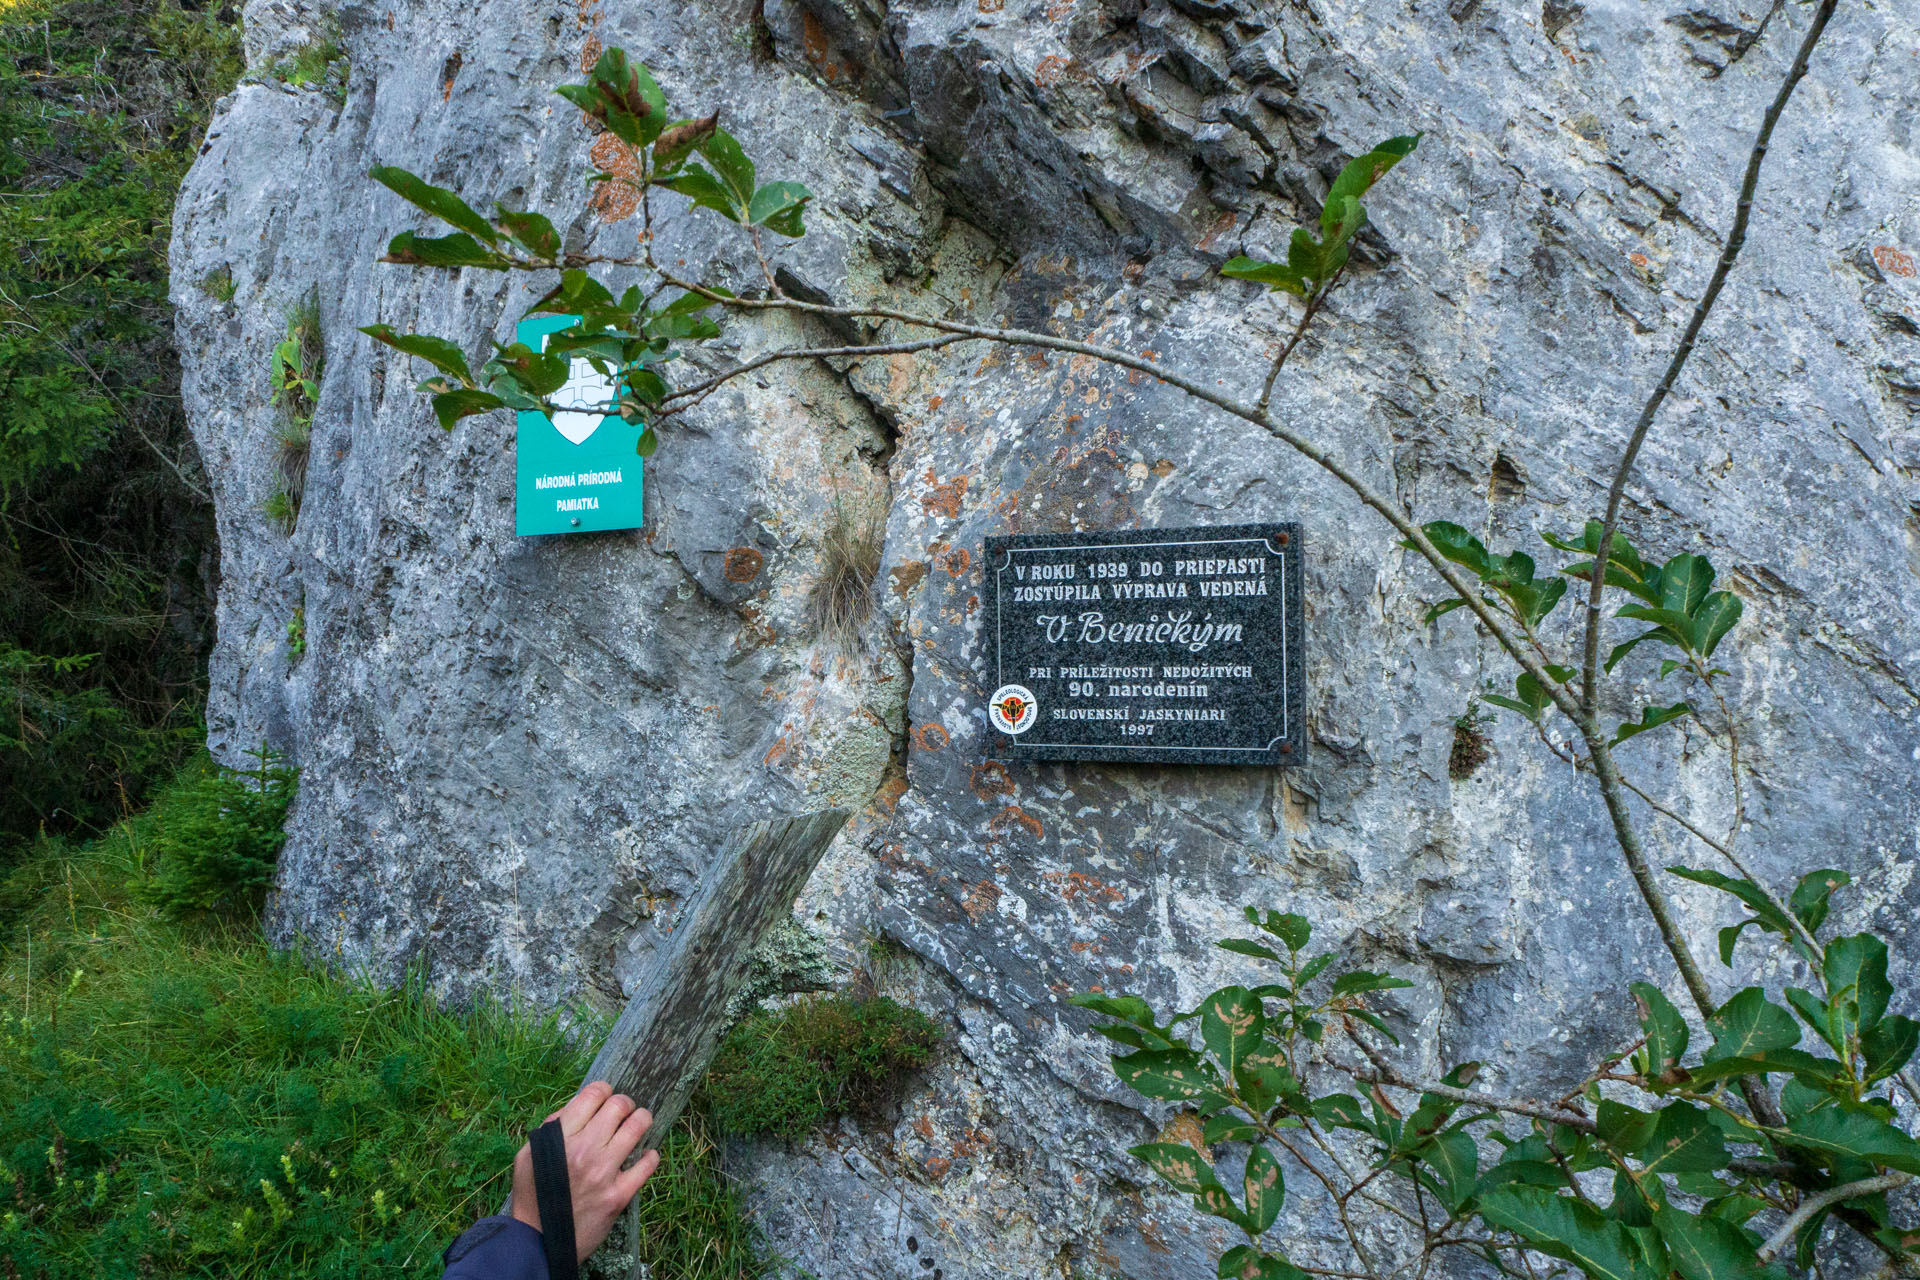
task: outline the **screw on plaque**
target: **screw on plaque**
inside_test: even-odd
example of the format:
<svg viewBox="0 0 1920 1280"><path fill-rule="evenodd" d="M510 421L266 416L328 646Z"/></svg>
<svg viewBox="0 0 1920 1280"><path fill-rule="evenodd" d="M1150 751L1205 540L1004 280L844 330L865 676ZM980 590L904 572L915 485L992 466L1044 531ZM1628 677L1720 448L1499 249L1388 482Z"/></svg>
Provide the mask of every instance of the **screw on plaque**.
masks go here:
<svg viewBox="0 0 1920 1280"><path fill-rule="evenodd" d="M1279 546L1287 546L1290 542L1290 534L1283 531L1276 535Z"/></svg>
<svg viewBox="0 0 1920 1280"><path fill-rule="evenodd" d="M1279 749L1282 754L1291 754L1292 748L1290 743L1283 742L1280 746Z"/></svg>
<svg viewBox="0 0 1920 1280"><path fill-rule="evenodd" d="M571 522L572 526L578 527L581 522L579 517L572 517Z"/></svg>

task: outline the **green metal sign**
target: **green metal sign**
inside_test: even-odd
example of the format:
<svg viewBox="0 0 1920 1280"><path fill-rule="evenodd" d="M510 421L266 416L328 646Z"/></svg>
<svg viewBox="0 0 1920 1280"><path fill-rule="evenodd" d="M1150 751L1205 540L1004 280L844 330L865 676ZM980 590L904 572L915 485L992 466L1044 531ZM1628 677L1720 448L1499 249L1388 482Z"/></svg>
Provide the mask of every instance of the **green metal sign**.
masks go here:
<svg viewBox="0 0 1920 1280"><path fill-rule="evenodd" d="M614 386L584 358L573 359L568 382L552 398L557 410L553 420L536 411L517 412L516 534L527 535L632 529L644 525L642 461L635 450L642 427L597 409L614 401ZM543 351L548 335L576 323L578 316L558 315L525 319L516 326L516 340Z"/></svg>

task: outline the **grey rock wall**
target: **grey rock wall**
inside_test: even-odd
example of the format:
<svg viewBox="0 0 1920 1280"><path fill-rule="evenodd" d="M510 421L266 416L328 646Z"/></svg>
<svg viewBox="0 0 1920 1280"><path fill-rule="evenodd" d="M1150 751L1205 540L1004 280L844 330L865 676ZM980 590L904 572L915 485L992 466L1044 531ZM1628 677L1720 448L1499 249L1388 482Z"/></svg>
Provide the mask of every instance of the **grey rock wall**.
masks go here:
<svg viewBox="0 0 1920 1280"><path fill-rule="evenodd" d="M1643 0L822 0L348 4L337 11L257 0L247 7L253 78L222 104L177 207L173 261L186 399L217 493L224 568L209 720L219 754L271 741L304 771L271 919L276 937L388 976L422 962L440 989L619 1002L723 831L749 815L837 802L862 808L796 908L839 966L946 1018L952 1047L892 1127L736 1152L776 1246L821 1277L1176 1277L1210 1274L1217 1238L1118 1152L1153 1129L1065 998L1090 986L1186 1000L1248 971L1212 947L1247 901L1299 909L1360 960L1418 980L1398 1011L1412 1043L1522 1079L1568 1079L1631 1023L1625 982L1667 978L1591 792L1510 722L1470 779L1448 777L1455 719L1504 663L1461 614L1422 624L1437 581L1334 481L1285 448L1152 382L1073 359L970 348L745 378L674 427L649 467L645 531L537 540L512 536L512 422L502 413L439 432L407 366L354 331L375 320L466 340L503 337L542 281L418 274L373 262L407 211L363 173L397 163L467 195L546 210L575 246L630 252L636 223L581 199L590 133L550 90L597 44L621 44L652 66L676 106L719 111L767 173L813 186L812 234L777 254L788 287L1091 335L1244 391L1292 322L1287 304L1215 273L1232 252L1273 252L1343 160L1389 134L1426 130L1421 150L1375 193L1363 261L1280 385L1275 403L1420 519L1447 518L1521 547L1598 512L1612 458L1717 257L1749 142L1807 21L1800 7ZM1652 553L1708 552L1748 607L1726 650L1750 778L1742 844L1775 877L1830 864L1855 873L1842 921L1910 939L1920 821L1920 616L1910 602L1920 563L1920 28L1910 5L1848 0L1776 137L1745 257L1643 460L1627 526ZM993 532L1266 521L1306 522L1311 749L1296 769L1003 765L981 759L980 543ZM266 364L290 304L316 290L329 352L303 508L290 536L261 513L277 468ZM1622 750L1641 784L1717 826L1730 821L1724 742L1676 730ZM849 642L818 635L810 605L833 525L874 521L885 543L869 616ZM713 281L757 287L743 244L665 199L656 250ZM353 64L345 101L275 82L265 68L334 23ZM732 324L715 362L826 334L802 324ZM1689 927L1707 940L1727 904L1680 892ZM1298 1257L1319 1257L1311 1187L1302 1189ZM1660 861L1695 856L1672 827L1647 825ZM224 303L193 283L226 266L237 291ZM305 657L285 644L293 611L305 610Z"/></svg>

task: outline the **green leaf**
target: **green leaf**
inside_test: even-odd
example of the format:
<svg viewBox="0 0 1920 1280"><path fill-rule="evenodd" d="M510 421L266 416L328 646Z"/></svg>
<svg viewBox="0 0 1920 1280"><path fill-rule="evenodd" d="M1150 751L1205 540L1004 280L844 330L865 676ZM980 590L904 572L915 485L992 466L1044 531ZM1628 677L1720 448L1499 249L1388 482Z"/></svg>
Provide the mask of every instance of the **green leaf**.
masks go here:
<svg viewBox="0 0 1920 1280"><path fill-rule="evenodd" d="M652 457L659 447L659 440L655 430L650 424L640 434L636 442L636 454L644 459Z"/></svg>
<svg viewBox="0 0 1920 1280"><path fill-rule="evenodd" d="M738 208L746 211L756 192L756 177L754 164L746 155L735 138L725 130L717 128L699 144L699 151L712 167L716 175L729 190Z"/></svg>
<svg viewBox="0 0 1920 1280"><path fill-rule="evenodd" d="M1331 989L1331 994L1334 998L1381 990L1409 988L1414 985L1411 981L1386 974L1363 970L1355 970L1343 974L1336 978Z"/></svg>
<svg viewBox="0 0 1920 1280"><path fill-rule="evenodd" d="M1260 1137L1259 1129L1239 1116L1224 1113L1209 1118L1204 1124L1202 1140L1210 1146L1225 1142L1252 1143Z"/></svg>
<svg viewBox="0 0 1920 1280"><path fill-rule="evenodd" d="M1837 1052L1843 1051L1844 1045L1836 1042L1832 1029L1832 1020L1828 1004L1803 988L1788 987L1783 990L1784 998L1797 1015Z"/></svg>
<svg viewBox="0 0 1920 1280"><path fill-rule="evenodd" d="M1472 1137L1461 1128L1435 1136L1415 1153L1434 1169L1440 1180L1443 1201L1451 1214L1458 1215L1476 1190L1478 1182L1478 1148Z"/></svg>
<svg viewBox="0 0 1920 1280"><path fill-rule="evenodd" d="M1228 1251L1218 1261L1217 1276L1222 1280L1310 1280L1309 1275L1279 1256L1262 1253L1251 1245L1239 1245Z"/></svg>
<svg viewBox="0 0 1920 1280"><path fill-rule="evenodd" d="M1255 1145L1250 1150L1243 1177L1243 1193L1250 1234L1258 1234L1268 1229L1278 1216L1285 1194L1284 1180L1279 1163L1265 1146Z"/></svg>
<svg viewBox="0 0 1920 1280"><path fill-rule="evenodd" d="M1801 1037L1800 1027L1789 1012L1767 1000L1764 991L1758 987L1748 987L1725 1002L1706 1024L1716 1039L1704 1057L1709 1062L1725 1058L1749 1056L1796 1045Z"/></svg>
<svg viewBox="0 0 1920 1280"><path fill-rule="evenodd" d="M1283 961L1278 953L1260 943L1243 939L1226 939L1215 943L1219 948L1235 953L1277 962Z"/></svg>
<svg viewBox="0 0 1920 1280"><path fill-rule="evenodd" d="M1779 934L1798 950L1805 954L1805 948L1787 915L1774 903L1766 892L1749 880L1732 877L1709 869L1676 866L1667 867L1670 872L1684 879L1718 889L1737 898L1755 913L1755 919L1722 931L1721 944L1723 962L1731 964L1732 944L1740 932L1750 923Z"/></svg>
<svg viewBox="0 0 1920 1280"><path fill-rule="evenodd" d="M1912 1174L1920 1174L1920 1144L1897 1128L1874 1116L1836 1104L1821 1107L1788 1121L1791 1145L1828 1156L1865 1160L1877 1165Z"/></svg>
<svg viewBox="0 0 1920 1280"><path fill-rule="evenodd" d="M1429 608L1423 618L1423 625L1432 623L1440 617L1453 610L1462 607L1467 603L1464 599L1457 597L1452 599L1439 602Z"/></svg>
<svg viewBox="0 0 1920 1280"><path fill-rule="evenodd" d="M1806 874L1797 882L1788 904L1790 911L1809 932L1817 931L1827 918L1832 892L1851 883L1851 876L1842 869L1821 869Z"/></svg>
<svg viewBox="0 0 1920 1280"><path fill-rule="evenodd" d="M1690 1033L1684 1020L1667 997L1657 988L1645 982L1634 982L1628 987L1635 999L1646 1040L1643 1051L1648 1064L1649 1077L1659 1077L1678 1066L1688 1047Z"/></svg>
<svg viewBox="0 0 1920 1280"><path fill-rule="evenodd" d="M1273 936L1280 938L1290 951L1297 952L1306 947L1311 935L1311 924L1305 917L1294 913L1281 913L1249 906L1244 909L1247 921Z"/></svg>
<svg viewBox="0 0 1920 1280"><path fill-rule="evenodd" d="M1206 1187L1220 1185L1207 1160L1190 1146L1176 1143L1148 1143L1127 1148L1129 1153L1147 1163L1155 1173L1176 1190L1188 1194L1198 1194Z"/></svg>
<svg viewBox="0 0 1920 1280"><path fill-rule="evenodd" d="M1345 1094L1333 1094L1314 1099L1310 1107L1316 1120L1326 1128L1348 1128L1372 1135L1377 1133L1377 1127L1368 1111L1358 1098Z"/></svg>
<svg viewBox="0 0 1920 1280"><path fill-rule="evenodd" d="M505 407L505 402L499 396L483 391L468 389L456 389L433 395L431 405L442 428L450 431L460 419Z"/></svg>
<svg viewBox="0 0 1920 1280"><path fill-rule="evenodd" d="M630 146L637 149L652 143L667 124L665 98L646 67L629 59L625 51L616 47L606 49L593 67L586 85L560 85L555 91L598 120Z"/></svg>
<svg viewBox="0 0 1920 1280"><path fill-rule="evenodd" d="M1217 1183L1203 1188L1194 1198L1194 1206L1202 1211L1224 1219L1239 1226L1250 1234L1254 1234L1249 1220L1225 1189Z"/></svg>
<svg viewBox="0 0 1920 1280"><path fill-rule="evenodd" d="M1661 603L1664 608L1690 618L1703 605L1716 573L1705 557L1682 553L1670 559L1661 571Z"/></svg>
<svg viewBox="0 0 1920 1280"><path fill-rule="evenodd" d="M1221 267L1221 274L1230 278L1250 280L1304 299L1308 292L1307 286L1298 273L1283 264L1236 256Z"/></svg>
<svg viewBox="0 0 1920 1280"><path fill-rule="evenodd" d="M1651 1138L1658 1121L1658 1115L1615 1100L1602 1098L1597 1106L1595 1136L1612 1149L1623 1154L1631 1154L1644 1147Z"/></svg>
<svg viewBox="0 0 1920 1280"><path fill-rule="evenodd" d="M1692 711L1689 703L1682 701L1667 707L1649 706L1644 709L1641 721L1637 723L1623 723L1617 726L1615 733L1609 742L1609 746L1616 746L1626 740L1685 715Z"/></svg>
<svg viewBox="0 0 1920 1280"><path fill-rule="evenodd" d="M501 228L519 245L535 258L550 259L558 255L560 248L560 236L548 218L538 213L525 211L512 211L496 205L496 219Z"/></svg>
<svg viewBox="0 0 1920 1280"><path fill-rule="evenodd" d="M1613 647L1605 661L1604 668L1609 675L1620 660L1626 657L1634 648L1649 640L1665 640L1671 643L1671 637L1663 630L1656 628L1642 633L1636 637Z"/></svg>
<svg viewBox="0 0 1920 1280"><path fill-rule="evenodd" d="M1711 655L1720 641L1740 619L1744 608L1741 600L1729 592L1720 591L1709 594L1694 615L1691 636L1693 649L1703 655Z"/></svg>
<svg viewBox="0 0 1920 1280"><path fill-rule="evenodd" d="M1070 1004L1150 1030L1159 1031L1153 1011L1144 1000L1131 995L1115 996L1100 994L1077 994L1070 999Z"/></svg>
<svg viewBox="0 0 1920 1280"><path fill-rule="evenodd" d="M410 355L426 360L435 367L471 386L474 380L469 370L465 355L461 348L449 340L425 334L399 334L391 326L384 324L361 326L360 331L382 343Z"/></svg>
<svg viewBox="0 0 1920 1280"><path fill-rule="evenodd" d="M1667 1249L1670 1263L1683 1280L1787 1280L1788 1273L1779 1265L1765 1266L1758 1261L1757 1252L1744 1233L1732 1223L1716 1217L1698 1217L1666 1204L1654 1210L1654 1227Z"/></svg>
<svg viewBox="0 0 1920 1280"><path fill-rule="evenodd" d="M1486 577L1491 567L1490 557L1483 543L1462 526L1444 521L1433 521L1422 525L1422 531L1437 550L1448 560L1473 570L1477 576ZM1416 550L1410 542L1401 542L1402 546Z"/></svg>
<svg viewBox="0 0 1920 1280"><path fill-rule="evenodd" d="M508 268L507 258L481 245L470 235L460 232L437 238L421 237L408 230L393 237L381 261L400 264L452 268L475 267L485 269L504 270Z"/></svg>
<svg viewBox="0 0 1920 1280"><path fill-rule="evenodd" d="M1888 952L1885 942L1871 935L1862 933L1834 939L1826 945L1823 977L1831 999L1850 988L1855 990L1859 1008L1857 1025L1862 1029L1873 1027L1884 1016L1892 994L1892 987L1888 977Z"/></svg>
<svg viewBox="0 0 1920 1280"><path fill-rule="evenodd" d="M1839 1064L1832 1059L1820 1058L1795 1048L1777 1048L1738 1057L1715 1058L1686 1071L1686 1083L1696 1088L1735 1076L1779 1074L1786 1073L1825 1088L1838 1076Z"/></svg>
<svg viewBox="0 0 1920 1280"><path fill-rule="evenodd" d="M1724 1136L1702 1109L1675 1101L1659 1111L1652 1135L1636 1154L1643 1162L1647 1173L1666 1174L1712 1172L1726 1167L1730 1159Z"/></svg>
<svg viewBox="0 0 1920 1280"><path fill-rule="evenodd" d="M696 207L707 207L736 222L744 221L746 214L745 202L736 199L734 195L715 175L696 163L689 163L686 167L658 184L690 198Z"/></svg>
<svg viewBox="0 0 1920 1280"><path fill-rule="evenodd" d="M1876 1025L1861 1032L1860 1043L1865 1082L1872 1084L1897 1072L1909 1061L1920 1046L1920 1023L1901 1015L1883 1017Z"/></svg>
<svg viewBox="0 0 1920 1280"><path fill-rule="evenodd" d="M1423 133L1391 138L1346 165L1331 186L1322 214L1322 234L1332 235L1341 224L1346 200L1350 198L1356 204L1381 177L1416 148Z"/></svg>
<svg viewBox="0 0 1920 1280"><path fill-rule="evenodd" d="M1479 1198L1479 1213L1490 1224L1516 1233L1537 1251L1576 1264L1593 1280L1663 1280L1662 1271L1646 1262L1628 1227L1608 1219L1589 1205L1541 1189L1511 1187L1485 1192Z"/></svg>
<svg viewBox="0 0 1920 1280"><path fill-rule="evenodd" d="M1265 1021L1261 1001L1243 986L1230 986L1213 992L1200 1003L1202 1039L1218 1061L1224 1073L1231 1076L1246 1056L1261 1046Z"/></svg>
<svg viewBox="0 0 1920 1280"><path fill-rule="evenodd" d="M748 221L753 224L766 226L782 234L797 235L802 232L786 230L787 225L798 226L799 213L812 198L812 193L801 183L784 181L767 184L754 191L747 209Z"/></svg>
<svg viewBox="0 0 1920 1280"><path fill-rule="evenodd" d="M1228 1101L1220 1090L1217 1078L1194 1051L1184 1049L1162 1051L1144 1051L1112 1059L1114 1070L1121 1081L1146 1096L1168 1100L1200 1102L1210 1111L1224 1105Z"/></svg>
<svg viewBox="0 0 1920 1280"><path fill-rule="evenodd" d="M450 190L431 185L410 172L394 166L375 166L368 175L420 209L491 245L497 242L499 233L476 211Z"/></svg>

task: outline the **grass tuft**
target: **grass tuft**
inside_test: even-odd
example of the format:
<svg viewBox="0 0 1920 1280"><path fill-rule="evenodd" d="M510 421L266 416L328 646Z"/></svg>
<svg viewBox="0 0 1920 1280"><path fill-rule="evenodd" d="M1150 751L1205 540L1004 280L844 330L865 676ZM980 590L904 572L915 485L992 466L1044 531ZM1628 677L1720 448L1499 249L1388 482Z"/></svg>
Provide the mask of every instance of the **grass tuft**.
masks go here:
<svg viewBox="0 0 1920 1280"><path fill-rule="evenodd" d="M821 570L810 597L809 608L815 634L848 648L852 647L872 607L872 584L880 568L884 530L881 513L872 503L850 504L843 495L836 495L820 542Z"/></svg>
<svg viewBox="0 0 1920 1280"><path fill-rule="evenodd" d="M754 1011L729 1034L710 1067L702 1092L715 1126L728 1136L798 1138L844 1114L869 1125L887 1119L911 1073L931 1063L941 1033L928 1016L883 997L861 998L839 995L805 998L780 1009Z"/></svg>
<svg viewBox="0 0 1920 1280"><path fill-rule="evenodd" d="M84 845L47 838L0 877L0 1254L20 1277L215 1275L226 1277L438 1277L440 1252L458 1231L505 1199L509 1163L528 1127L573 1092L590 1061L589 1037L568 1037L556 1018L485 1000L462 1012L437 1008L419 973L398 991L330 974L264 944L251 917L232 914L170 919L132 888L192 822L174 788L147 812ZM656 1280L749 1280L763 1274L755 1232L707 1137L697 1129L669 1135L663 1168L642 1195L642 1250Z"/></svg>

